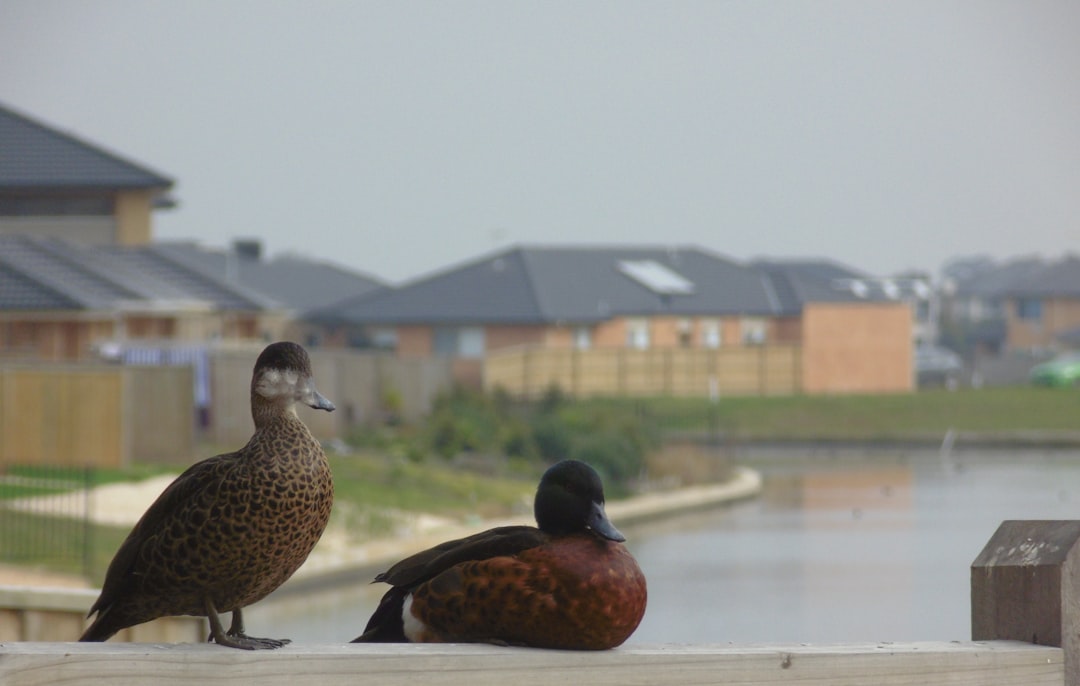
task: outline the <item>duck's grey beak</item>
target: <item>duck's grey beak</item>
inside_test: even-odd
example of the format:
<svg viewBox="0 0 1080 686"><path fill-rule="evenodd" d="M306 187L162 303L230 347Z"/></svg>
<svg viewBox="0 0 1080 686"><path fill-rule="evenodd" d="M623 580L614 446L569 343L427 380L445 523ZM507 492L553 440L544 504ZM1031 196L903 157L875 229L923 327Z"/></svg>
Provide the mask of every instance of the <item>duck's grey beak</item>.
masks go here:
<svg viewBox="0 0 1080 686"><path fill-rule="evenodd" d="M304 402L310 407L331 412L336 409L334 403L318 392L313 383L309 383L305 395Z"/></svg>
<svg viewBox="0 0 1080 686"><path fill-rule="evenodd" d="M593 502L590 511L587 522L589 528L602 537L617 542L624 542L626 538L610 521L607 516L602 503Z"/></svg>

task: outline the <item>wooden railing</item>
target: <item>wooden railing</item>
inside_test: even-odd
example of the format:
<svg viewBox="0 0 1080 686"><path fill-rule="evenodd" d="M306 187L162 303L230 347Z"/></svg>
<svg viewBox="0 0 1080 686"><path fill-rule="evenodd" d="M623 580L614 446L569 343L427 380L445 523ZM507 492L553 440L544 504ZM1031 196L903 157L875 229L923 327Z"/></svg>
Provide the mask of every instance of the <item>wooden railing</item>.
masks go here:
<svg viewBox="0 0 1080 686"><path fill-rule="evenodd" d="M681 645L631 646L603 652L555 651L475 645L290 645L275 651L245 652L202 643L146 644L0 643L0 684L23 686L66 684L248 684L296 686L454 684L512 686L563 684L661 685L738 684L821 686L964 684L970 686L1080 686L1080 521L1004 521L972 565L972 642L867 643L836 645Z"/></svg>

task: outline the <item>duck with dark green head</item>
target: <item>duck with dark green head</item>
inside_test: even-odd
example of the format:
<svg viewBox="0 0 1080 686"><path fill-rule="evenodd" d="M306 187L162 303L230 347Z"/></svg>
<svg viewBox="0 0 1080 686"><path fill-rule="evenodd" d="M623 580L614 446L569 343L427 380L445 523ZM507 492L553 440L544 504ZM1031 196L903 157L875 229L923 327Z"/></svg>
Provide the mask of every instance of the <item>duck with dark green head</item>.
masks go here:
<svg viewBox="0 0 1080 686"><path fill-rule="evenodd" d="M89 612L97 617L79 640L103 642L120 630L167 615L207 616L213 641L221 645L249 650L277 648L289 641L246 636L241 609L261 599L281 585L302 565L327 526L333 500L333 487L329 465L322 448L296 414L296 402L331 412L335 406L315 389L308 352L293 342L281 342L268 345L256 360L251 385L251 407L256 431L246 445L236 452L215 456L194 464L173 481L143 515L119 549L108 569L101 594ZM219 615L231 611L231 628L224 630Z"/></svg>
<svg viewBox="0 0 1080 686"><path fill-rule="evenodd" d="M601 650L619 646L634 632L644 615L647 598L646 579L624 544L625 538L606 517L602 482L590 465L569 459L550 467L541 479L533 506L538 526L499 527L461 539L447 542L404 559L374 579L391 584L357 642L476 642L560 649Z"/></svg>

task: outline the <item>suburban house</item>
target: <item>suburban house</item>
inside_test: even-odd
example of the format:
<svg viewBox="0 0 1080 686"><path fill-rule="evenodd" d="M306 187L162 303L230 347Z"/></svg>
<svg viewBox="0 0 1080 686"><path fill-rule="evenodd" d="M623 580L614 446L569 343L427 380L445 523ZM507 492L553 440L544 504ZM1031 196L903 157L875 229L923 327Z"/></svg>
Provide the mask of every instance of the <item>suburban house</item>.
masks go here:
<svg viewBox="0 0 1080 686"><path fill-rule="evenodd" d="M153 211L176 204L168 194L174 182L162 175L0 105L0 359L67 361L93 359L104 345L199 344L218 341L260 341L290 337L317 346L320 331L310 331L299 317L304 311L385 287L376 279L295 255L263 260L259 241L236 241L230 250L213 250L187 242L154 242L152 227Z"/></svg>
<svg viewBox="0 0 1080 686"><path fill-rule="evenodd" d="M988 257L973 257L955 260L945 267L942 291L941 340L947 346L972 358L1001 355L1007 348L1006 298L1012 284L1026 281L1045 268L1047 262L1037 257L1023 257L999 263Z"/></svg>
<svg viewBox="0 0 1080 686"><path fill-rule="evenodd" d="M1010 350L1057 349L1071 346L1080 328L1080 257L1070 255L1058 261L1047 263L1042 268L1015 280L1003 289L1007 335L1006 345Z"/></svg>
<svg viewBox="0 0 1080 686"><path fill-rule="evenodd" d="M1037 257L1025 257L998 263L988 258L971 258L955 262L946 269L946 298L943 313L944 338L957 349L968 353L998 355L1005 353L1051 353L1056 350L1076 347L1075 341L1080 333L1080 258L1068 256L1052 261Z"/></svg>
<svg viewBox="0 0 1080 686"><path fill-rule="evenodd" d="M399 357L453 357L460 379L492 386L496 368L512 368L511 359L547 354L544 364L589 373L587 357L619 374L625 391L628 365L667 369L671 393L706 393L711 379L714 387L777 392L907 391L912 388L912 306L858 272L826 262L765 262L741 264L697 247L522 246L510 248L392 289L353 299L308 315L314 322L365 327L371 340L394 349ZM546 382L569 383L549 369L538 373ZM755 379L740 385L724 386L733 374ZM720 369L736 354L741 356L729 375ZM501 373L499 385L512 384L515 372ZM598 380L591 392L611 390Z"/></svg>
<svg viewBox="0 0 1080 686"><path fill-rule="evenodd" d="M89 245L137 245L149 243L152 236L152 217L154 210L172 207L176 203L168 194L174 183L170 178L50 127L0 104L0 234L28 234L41 237L58 238Z"/></svg>
<svg viewBox="0 0 1080 686"><path fill-rule="evenodd" d="M271 299L227 281L208 277L171 256L169 244L121 245L84 245L63 240L22 235L0 235L0 356L7 359L74 361L96 358L105 343L180 341L245 340L279 337L286 322L286 312Z"/></svg>

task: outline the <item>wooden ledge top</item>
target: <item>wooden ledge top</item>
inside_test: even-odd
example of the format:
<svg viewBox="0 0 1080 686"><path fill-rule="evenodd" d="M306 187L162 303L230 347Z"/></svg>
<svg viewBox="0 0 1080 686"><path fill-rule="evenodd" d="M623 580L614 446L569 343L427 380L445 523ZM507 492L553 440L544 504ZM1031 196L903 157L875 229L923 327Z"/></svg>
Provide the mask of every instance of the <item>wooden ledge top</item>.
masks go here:
<svg viewBox="0 0 1080 686"><path fill-rule="evenodd" d="M630 685L741 683L766 685L797 682L803 686L873 683L877 686L949 683L1060 686L1065 682L1062 649L1009 641L947 642L821 644L638 645L600 652L555 651L468 644L290 645L276 651L239 651L209 644L61 643L0 643L0 683L22 686L64 685L85 683L134 684L230 684L249 682L262 686L287 685L377 684L383 686L426 684L545 686L556 683Z"/></svg>

